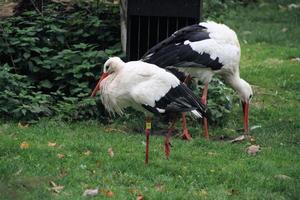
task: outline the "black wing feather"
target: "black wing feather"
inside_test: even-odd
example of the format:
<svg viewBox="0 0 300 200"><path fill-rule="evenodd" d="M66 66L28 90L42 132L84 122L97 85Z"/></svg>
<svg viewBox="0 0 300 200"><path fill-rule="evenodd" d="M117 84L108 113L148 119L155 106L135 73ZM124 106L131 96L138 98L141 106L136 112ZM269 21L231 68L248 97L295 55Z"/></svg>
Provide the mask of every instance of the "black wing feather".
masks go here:
<svg viewBox="0 0 300 200"><path fill-rule="evenodd" d="M170 89L162 98L155 102L155 107L152 107L148 105L143 105L144 108L151 112L156 113L154 114L159 114L157 108L159 109L163 109L165 110L165 114L175 113L188 112L193 110L197 110L202 116L207 117L207 109L205 105L201 103L198 99L194 94L185 84L181 83L181 84L175 87Z"/></svg>
<svg viewBox="0 0 300 200"><path fill-rule="evenodd" d="M219 62L219 58L211 59L210 55L206 53L201 54L193 50L190 45L183 43L187 40L191 42L201 41L203 40L210 39L209 34L203 26L196 24L197 25L188 26L177 31L173 35L159 43L153 47L142 57L142 61L158 65L160 67L165 68L169 66L184 67L209 67L213 70L217 70L221 68L223 64Z"/></svg>

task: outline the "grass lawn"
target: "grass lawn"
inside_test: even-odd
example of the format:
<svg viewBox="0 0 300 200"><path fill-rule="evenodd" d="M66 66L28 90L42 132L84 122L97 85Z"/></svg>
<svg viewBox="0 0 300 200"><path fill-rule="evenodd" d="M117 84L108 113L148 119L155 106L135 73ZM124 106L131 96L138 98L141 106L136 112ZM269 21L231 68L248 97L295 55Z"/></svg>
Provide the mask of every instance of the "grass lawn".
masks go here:
<svg viewBox="0 0 300 200"><path fill-rule="evenodd" d="M248 155L245 150L250 144L246 142L236 144L220 141L207 141L200 137L201 127L194 127L192 130L195 137L190 143L176 138L172 138L172 148L170 160L165 159L163 149L163 137L153 135L150 139L150 162L148 166L144 166L144 135L122 131L94 122L84 122L70 124L53 120L43 120L37 124L27 128L18 126L18 122L0 122L0 199L87 199L82 196L85 189L99 188L100 192L94 199L136 199L139 194L147 199L300 199L300 70L300 61L295 58L300 58L300 9L289 10L269 3L256 7L250 7L227 13L222 19L227 24L237 30L241 43L242 50L241 75L253 85L255 95L251 105L250 126L259 125L251 133L256 139L255 143L261 145L261 152L255 156ZM210 134L219 135L242 126L240 105L235 105L226 129L211 127ZM283 6L294 1L281 1ZM108 152L111 147L114 154L113 158Z"/></svg>

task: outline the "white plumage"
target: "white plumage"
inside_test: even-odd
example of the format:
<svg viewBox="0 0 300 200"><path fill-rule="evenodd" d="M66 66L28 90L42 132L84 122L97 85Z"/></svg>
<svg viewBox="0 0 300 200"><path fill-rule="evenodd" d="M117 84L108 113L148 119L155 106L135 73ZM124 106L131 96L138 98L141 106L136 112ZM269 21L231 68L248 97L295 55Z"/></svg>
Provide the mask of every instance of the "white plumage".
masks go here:
<svg viewBox="0 0 300 200"><path fill-rule="evenodd" d="M102 103L109 112L113 114L123 114L124 108L128 107L132 107L138 110L145 112L149 118L150 113L155 114L171 116L173 117L173 126L175 122L174 114L190 111L197 117L206 116L206 108L196 97L193 93L186 85L181 83L179 79L171 73L162 68L157 67L156 65L150 64L140 61L135 61L124 63L119 57L114 57L109 59L108 59L104 65L103 73L100 80L94 90L91 96L95 96L98 90L100 91ZM173 128L170 128L165 141L166 152L167 158L169 154L170 148L168 139ZM149 131L146 130L147 138L149 137ZM148 160L148 156L146 156L146 163ZM149 140L147 139L147 148ZM146 154L148 155L148 150L146 150Z"/></svg>
<svg viewBox="0 0 300 200"><path fill-rule="evenodd" d="M238 39L236 33L226 25L208 21L183 28L177 31L171 36L153 47L143 56L142 60L146 62L155 64L163 68L168 68L170 69L174 67L180 71L190 74L194 78L201 80L205 83L205 87L202 99L202 103L206 103L206 96L208 85L214 74L220 74L225 80L238 94L243 103L244 119L244 125L245 133L248 132L248 112L250 100L253 94L251 87L246 81L240 78L239 67L241 51Z"/></svg>

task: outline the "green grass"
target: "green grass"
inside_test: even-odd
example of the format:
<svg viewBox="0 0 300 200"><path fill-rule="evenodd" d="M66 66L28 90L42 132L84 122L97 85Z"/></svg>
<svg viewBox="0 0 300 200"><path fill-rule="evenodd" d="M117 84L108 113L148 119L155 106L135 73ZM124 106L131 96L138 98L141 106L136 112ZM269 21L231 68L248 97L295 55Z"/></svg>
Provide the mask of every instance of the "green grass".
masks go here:
<svg viewBox="0 0 300 200"><path fill-rule="evenodd" d="M172 148L170 160L165 159L163 151L163 137L154 136L150 137L150 162L148 166L144 166L144 136L130 131L124 132L116 130L111 131L108 127L95 122L86 122L70 124L53 120L44 120L28 128L21 128L14 122L0 123L0 199L87 199L81 196L85 189L98 187L102 190L111 190L115 196L109 197L102 193L93 199L136 199L137 195L141 194L147 199L300 199L300 193L300 92L300 62L292 61L292 57L300 57L300 43L299 10L279 12L279 7L271 3L259 8L250 7L229 12L222 20L237 30L242 45L241 76L250 82L253 86L255 94L252 104L250 120L251 126L256 125L262 126L251 132L262 149L258 156L251 156L244 152L249 143L230 144L220 141L206 141L200 137L201 126L192 127L194 138L190 143L176 138L172 138ZM210 133L214 136L229 132L233 129L241 128L241 109L239 105L234 105L231 117L225 129L217 127L211 127ZM64 189L58 195L52 191L49 181L53 181L59 185L63 185ZM24 141L29 142L29 148L21 150L20 145ZM111 158L107 152L109 148L113 149L115 156ZM48 147L48 141L57 143L56 147ZM286 179L278 178L278 174L290 177ZM65 158L58 158L56 154L64 154ZM83 154L88 150L92 151L90 155ZM289 29L285 32L281 32L284 27Z"/></svg>

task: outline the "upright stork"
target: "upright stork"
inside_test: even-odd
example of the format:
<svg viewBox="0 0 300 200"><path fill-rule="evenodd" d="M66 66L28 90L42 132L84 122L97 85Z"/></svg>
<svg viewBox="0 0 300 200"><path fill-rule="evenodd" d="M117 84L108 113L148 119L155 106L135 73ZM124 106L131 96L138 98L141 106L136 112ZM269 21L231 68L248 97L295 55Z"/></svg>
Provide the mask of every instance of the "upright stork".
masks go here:
<svg viewBox="0 0 300 200"><path fill-rule="evenodd" d="M237 92L242 103L244 116L244 135L248 134L248 126L249 104L253 94L251 87L247 82L240 77L239 69L240 57L241 52L239 42L236 33L226 25L209 21L185 27L177 31L167 38L153 47L140 59L145 62L151 63L163 68L167 68L177 76L182 72L191 75L185 79L187 80L190 76L202 81L205 84L201 99L202 103L206 105L208 85L214 74L220 74L229 85ZM204 126L204 136L208 139L208 127L207 118L203 118ZM184 128L183 137L190 138L185 123L184 124ZM185 116L183 113L183 122L185 122Z"/></svg>
<svg viewBox="0 0 300 200"><path fill-rule="evenodd" d="M145 163L148 163L149 138L151 126L151 118L153 114L161 115L165 115L170 118L171 124L165 139L165 153L168 159L170 152L170 145L169 140L176 121L176 115L177 115L183 112L192 112L195 117L200 118L203 116L207 117L206 108L198 99L190 89L171 73L153 64L146 63L141 61L135 61L124 63L119 57L114 57L107 60L105 64L104 63L103 73L91 96L95 96L98 90L100 92L102 102L108 112L121 115L126 107L132 107L146 114L146 154Z"/></svg>

